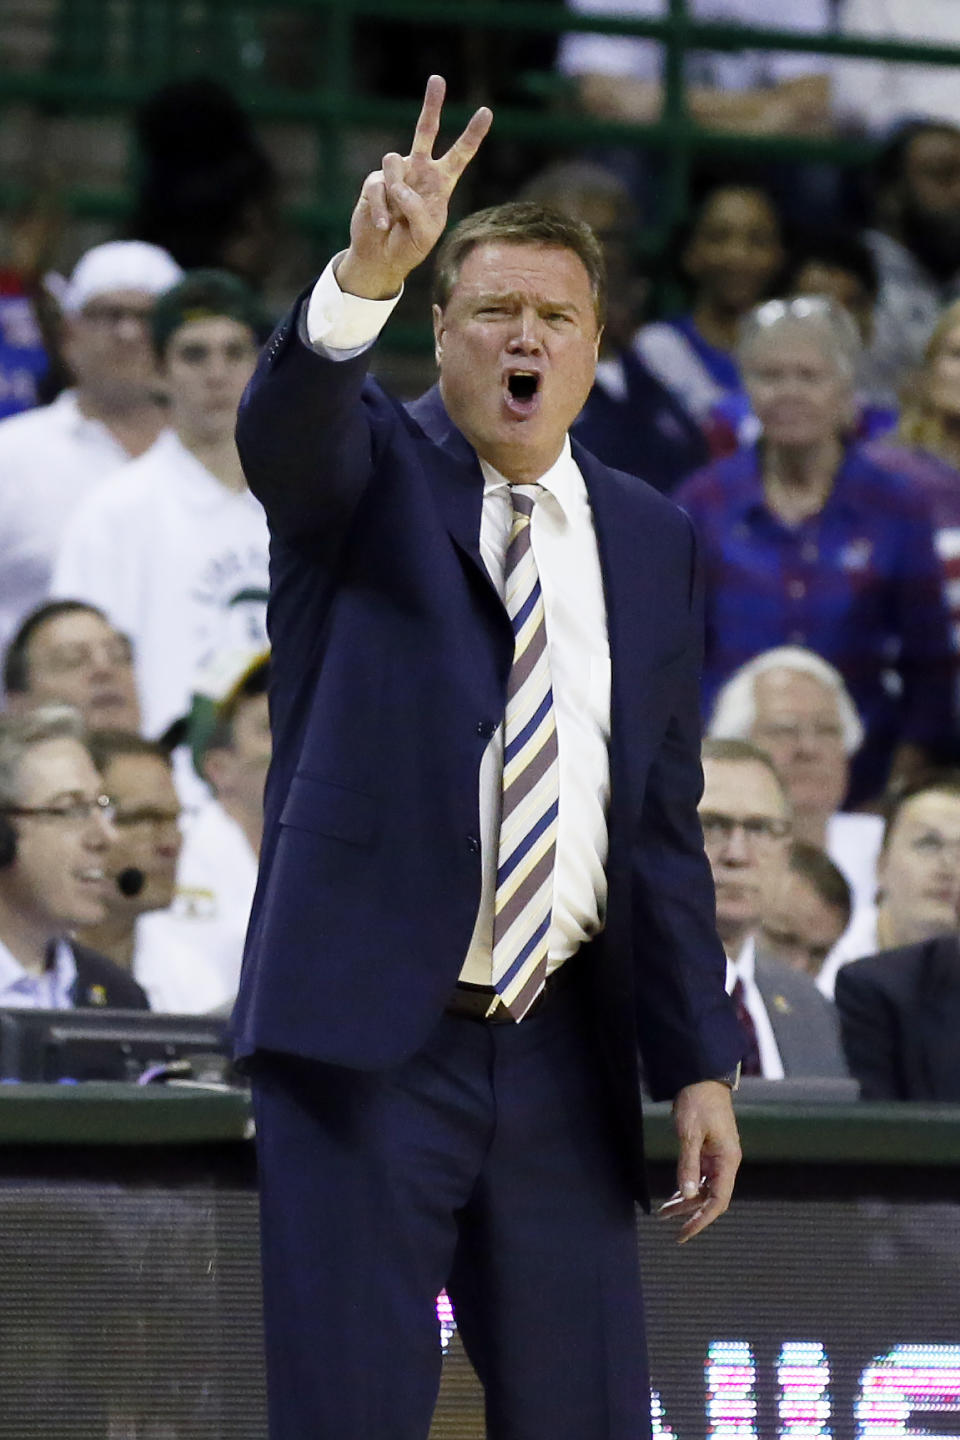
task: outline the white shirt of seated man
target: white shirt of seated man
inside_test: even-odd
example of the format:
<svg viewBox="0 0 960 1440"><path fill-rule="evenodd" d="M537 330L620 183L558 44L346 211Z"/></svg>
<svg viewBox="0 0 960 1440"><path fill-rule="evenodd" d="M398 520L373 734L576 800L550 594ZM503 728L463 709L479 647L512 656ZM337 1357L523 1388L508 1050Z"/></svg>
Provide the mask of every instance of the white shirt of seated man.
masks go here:
<svg viewBox="0 0 960 1440"><path fill-rule="evenodd" d="M727 990L732 993L738 980L742 983L742 998L755 1027L764 1078L784 1079L784 1069L768 1012L755 980L756 934L766 896L785 873L791 834L789 802L781 783L763 755L744 742L706 742L703 759L704 789L699 808L705 846L715 885L717 928L727 956Z"/></svg>

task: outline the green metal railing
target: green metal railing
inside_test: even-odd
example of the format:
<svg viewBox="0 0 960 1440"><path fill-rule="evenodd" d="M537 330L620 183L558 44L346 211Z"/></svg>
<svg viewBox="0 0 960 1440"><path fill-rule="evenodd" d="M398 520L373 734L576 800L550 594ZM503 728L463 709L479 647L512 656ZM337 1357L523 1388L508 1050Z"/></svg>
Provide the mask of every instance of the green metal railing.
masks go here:
<svg viewBox="0 0 960 1440"><path fill-rule="evenodd" d="M378 20L459 33L552 35L575 30L646 37L664 45L664 101L660 120L648 125L600 121L578 112L571 93L552 75L525 76L532 104L497 106L496 137L549 155L603 145L632 145L661 152L666 160L661 210L647 246L655 251L686 215L692 162L705 155L731 155L752 160L818 160L858 167L870 159L874 147L860 139L756 136L706 130L693 123L685 104L683 61L689 49L732 51L745 48L960 67L960 48L694 21L688 13L688 0L666 0L666 14L657 20L574 15L554 0L366 0L59 0L51 59L43 69L0 69L0 105L27 101L45 110L89 115L128 113L163 82L194 73L208 73L231 87L256 121L296 121L315 128L320 158L313 199L290 209L287 220L315 240L319 254L341 241L356 184L344 160L346 135L369 128L396 135L398 145L409 134L417 112L417 100L387 100L359 89L355 59L359 24ZM306 26L315 55L306 57L307 78L293 85L270 77L270 32L278 17ZM96 190L69 185L63 198L69 213L119 220L130 203L127 189ZM0 211L25 202L30 187L0 178ZM452 97L447 116L451 128L463 123L472 107Z"/></svg>

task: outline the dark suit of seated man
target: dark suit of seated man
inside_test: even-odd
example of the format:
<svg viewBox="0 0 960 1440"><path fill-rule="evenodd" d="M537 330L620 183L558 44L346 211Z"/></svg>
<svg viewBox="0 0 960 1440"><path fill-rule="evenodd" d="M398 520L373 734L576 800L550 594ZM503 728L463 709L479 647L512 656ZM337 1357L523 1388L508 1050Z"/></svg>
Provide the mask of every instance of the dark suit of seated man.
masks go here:
<svg viewBox="0 0 960 1440"><path fill-rule="evenodd" d="M956 935L947 935L854 961L838 971L835 996L840 1018L842 1038L851 1073L860 1082L862 1099L872 1100L960 1101L960 944Z"/></svg>
<svg viewBox="0 0 960 1440"><path fill-rule="evenodd" d="M489 1440L640 1440L651 1428L633 1206L643 1194L638 1061L655 1096L674 1100L679 1137L680 1239L694 1235L727 1208L740 1155L728 1084L740 1054L696 812L700 784L697 676L701 617L692 530L680 511L649 487L600 465L566 438L594 377L602 302L602 259L593 232L535 204L499 206L463 221L440 250L435 317L440 386L407 411L366 376L370 349L408 272L430 252L444 227L450 193L491 120L480 110L445 157L433 159L444 82L431 78L409 157L391 154L365 183L351 222L351 243L273 336L241 408L237 437L248 478L271 520L271 708L274 738L260 870L235 1020L238 1049L252 1069L260 1176L270 1433L274 1440L422 1440L428 1433L442 1361L434 1299L447 1286L465 1346L485 1388Z"/></svg>
<svg viewBox="0 0 960 1440"><path fill-rule="evenodd" d="M109 802L100 792L100 779L89 752L82 717L67 706L46 706L19 716L0 716L0 1006L46 1009L85 1007L148 1008L144 991L121 967L70 938L73 929L101 922L105 915L108 887L117 884L104 865L112 834Z"/></svg>

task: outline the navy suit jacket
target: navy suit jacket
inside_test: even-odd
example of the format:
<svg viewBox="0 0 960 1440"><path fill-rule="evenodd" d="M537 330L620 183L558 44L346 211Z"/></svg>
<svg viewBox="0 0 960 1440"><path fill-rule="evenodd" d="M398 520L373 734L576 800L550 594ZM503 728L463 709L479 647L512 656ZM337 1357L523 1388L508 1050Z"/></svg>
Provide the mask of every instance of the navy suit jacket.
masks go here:
<svg viewBox="0 0 960 1440"><path fill-rule="evenodd" d="M357 1068L389 1067L418 1051L436 1024L469 948L480 896L479 767L482 753L502 716L514 642L508 617L480 559L479 537L483 482L476 455L448 418L436 389L407 410L366 377L368 354L335 363L309 349L297 334L296 309L267 345L240 409L236 439L251 488L265 506L271 527L271 709L275 753L266 789L264 842L234 1025L240 1056L272 1050ZM702 624L692 525L680 511L651 488L605 467L574 445L592 506L605 591L612 665L607 925L586 956L587 990L599 1024L618 1111L634 1143L639 1135L638 1050L654 1097L671 1097L684 1085L731 1070L742 1052L738 1028L724 989L725 960L714 927L713 891L696 812L700 790L698 673Z"/></svg>
<svg viewBox="0 0 960 1440"><path fill-rule="evenodd" d="M850 962L837 972L835 996L850 1073L859 1081L863 1100L960 1101L960 944L953 934Z"/></svg>

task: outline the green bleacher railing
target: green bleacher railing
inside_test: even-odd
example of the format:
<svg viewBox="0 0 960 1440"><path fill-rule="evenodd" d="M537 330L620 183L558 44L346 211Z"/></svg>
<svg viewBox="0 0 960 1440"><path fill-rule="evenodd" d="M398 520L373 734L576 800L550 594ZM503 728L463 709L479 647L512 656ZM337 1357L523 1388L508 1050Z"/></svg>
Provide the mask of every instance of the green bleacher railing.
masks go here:
<svg viewBox="0 0 960 1440"><path fill-rule="evenodd" d="M666 0L666 14L657 20L577 15L548 0L375 0L83 0L57 0L53 54L44 69L0 68L0 108L15 101L83 115L127 113L165 81L193 73L209 73L229 85L257 122L295 121L315 128L320 158L314 200L290 207L287 221L316 241L318 255L341 241L356 184L344 160L346 134L372 128L402 137L412 129L418 102L378 98L357 89L353 59L358 22L376 19L450 31L549 34L580 30L648 38L664 44L664 102L660 120L646 125L597 120L578 112L572 99L557 100L555 77L527 76L528 90L554 96L548 107L497 106L497 137L551 154L595 146L632 144L664 153L667 177L656 229L648 233L646 248L656 252L687 213L690 167L698 156L731 154L754 160L817 160L858 167L870 159L875 147L864 139L754 136L704 130L690 119L684 100L683 61L688 50L783 50L829 56L960 67L960 48L703 22L688 15L688 0ZM266 28L272 18L299 14L322 22L314 83L299 89L270 83L264 69ZM128 190L100 190L73 185L62 197L69 214L119 220L129 205ZM0 176L0 211L24 203L29 187ZM451 129L465 120L470 108L452 97L447 116Z"/></svg>

